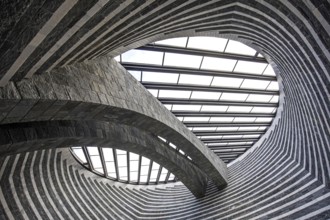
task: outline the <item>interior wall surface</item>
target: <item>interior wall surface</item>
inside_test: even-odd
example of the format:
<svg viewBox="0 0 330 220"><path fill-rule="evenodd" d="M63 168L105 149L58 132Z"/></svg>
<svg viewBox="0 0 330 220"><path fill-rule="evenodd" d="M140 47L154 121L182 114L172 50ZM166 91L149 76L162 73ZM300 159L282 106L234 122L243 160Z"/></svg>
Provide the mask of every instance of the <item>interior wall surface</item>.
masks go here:
<svg viewBox="0 0 330 220"><path fill-rule="evenodd" d="M282 112L273 128L260 146L228 167L228 187L220 191L210 184L204 198L196 200L184 186L161 188L133 189L116 185L88 174L73 163L65 151L47 150L23 153L2 157L0 161L0 218L9 219L59 218L66 219L97 218L152 219L328 219L330 215L330 110L330 75L330 2L325 0L278 1L268 0L245 1L241 0L195 1L78 1L70 0L42 1L31 1L3 2L5 10L1 10L0 61L0 86L7 86L9 81L17 86L24 79L55 70L60 67L85 62L96 62L104 57L113 56L154 41L171 37L204 35L226 37L243 42L259 51L276 67L277 73L281 78L285 95Z"/></svg>

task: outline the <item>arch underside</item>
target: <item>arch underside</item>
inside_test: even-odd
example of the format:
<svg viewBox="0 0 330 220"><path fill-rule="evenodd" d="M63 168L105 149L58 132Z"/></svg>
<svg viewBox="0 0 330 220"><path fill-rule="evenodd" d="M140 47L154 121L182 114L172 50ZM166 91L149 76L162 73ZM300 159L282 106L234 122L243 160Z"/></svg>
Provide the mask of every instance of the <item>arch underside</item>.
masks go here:
<svg viewBox="0 0 330 220"><path fill-rule="evenodd" d="M0 207L3 218L10 218L11 214L22 218L26 215L30 217L41 215L79 218L78 213L83 216L135 218L187 218L191 219L234 218L248 219L253 218L304 218L327 219L330 214L330 174L329 90L330 80L329 1L218 1L149 1L136 3L129 1L119 1L106 3L93 1L53 1L49 4L32 1L18 5L8 5L1 13L3 20L1 35L0 55L1 97L1 124L31 122L36 115L41 115L43 121L54 119L52 111L32 111L36 105L46 108L51 106L61 108L65 103L58 101L46 102L58 95L55 90L69 89L64 85L55 88L53 93L47 93L47 80L40 79L71 72L64 83L81 84L82 89L86 84L77 78L77 67L87 63L102 68L99 64L106 60L116 69L116 64L108 58L153 41L171 37L203 35L225 37L241 41L262 53L275 68L282 81L285 98L283 97L283 109L271 131L261 145L228 167L228 187L220 191L210 184L203 199L196 199L181 186L164 189L135 190L107 185L109 181L86 177L77 164L67 164L69 160L58 149L18 154L0 158L0 178L2 198ZM179 133L188 140L183 146L194 139L180 127L175 127L174 131L164 129L162 134L180 142ZM93 102L91 97L70 89L65 94L72 99L86 100L80 104L83 109L86 102ZM93 206L86 196L89 192L102 209L93 212L79 211ZM174 120L167 121L157 115L150 116L166 124L166 128L178 126ZM98 113L91 111L79 116L73 111L71 116L77 121ZM68 209L56 208L54 197L66 202ZM44 178L43 190L35 190L33 180L42 182ZM38 200L31 204L24 187ZM67 109L59 112L58 119L66 120ZM131 93L125 86L118 89L130 97ZM34 172L43 173L43 178L31 178ZM57 180L54 186L47 180L48 175ZM115 112L114 108L106 120L115 121L111 116ZM109 81L114 86L118 77L113 77ZM87 191L83 192L76 185L83 185ZM128 105L114 98L112 102ZM68 174L67 183L60 178ZM77 201L69 202L75 194ZM146 102L142 106L137 112L143 111ZM127 198L134 198L135 204ZM102 87L92 88L102 91ZM44 190L49 184L48 193ZM55 193L56 187L62 190ZM210 175L214 181L216 176ZM109 203L110 198L116 198Z"/></svg>

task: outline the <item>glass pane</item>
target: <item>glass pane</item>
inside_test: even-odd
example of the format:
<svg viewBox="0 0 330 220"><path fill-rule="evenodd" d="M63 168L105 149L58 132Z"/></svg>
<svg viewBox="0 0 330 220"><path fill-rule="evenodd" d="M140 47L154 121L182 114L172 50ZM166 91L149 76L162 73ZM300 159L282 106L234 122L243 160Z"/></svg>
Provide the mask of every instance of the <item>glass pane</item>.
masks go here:
<svg viewBox="0 0 330 220"><path fill-rule="evenodd" d="M274 95L270 101L272 103L278 103L279 99L279 96L278 95Z"/></svg>
<svg viewBox="0 0 330 220"><path fill-rule="evenodd" d="M101 160L99 156L90 156L92 164L95 170L97 168L102 168L102 165Z"/></svg>
<svg viewBox="0 0 330 220"><path fill-rule="evenodd" d="M254 94L250 94L246 101L249 102L269 102L270 100L273 96L271 95L262 95Z"/></svg>
<svg viewBox="0 0 330 220"><path fill-rule="evenodd" d="M144 183L147 182L147 175L140 175L140 182Z"/></svg>
<svg viewBox="0 0 330 220"><path fill-rule="evenodd" d="M148 90L153 96L157 98L158 94L158 90L154 89L148 89Z"/></svg>
<svg viewBox="0 0 330 220"><path fill-rule="evenodd" d="M88 146L87 148L89 155L99 155L98 147L93 147L95 146L91 147L93 146Z"/></svg>
<svg viewBox="0 0 330 220"><path fill-rule="evenodd" d="M229 107L227 111L228 112L234 112L245 113L249 113L252 109L252 107L248 106L229 106Z"/></svg>
<svg viewBox="0 0 330 220"><path fill-rule="evenodd" d="M267 65L268 64L262 63L253 62L247 61L238 61L238 62L235 68L234 72L248 73L251 74L262 74L265 69Z"/></svg>
<svg viewBox="0 0 330 220"><path fill-rule="evenodd" d="M255 122L270 122L274 119L270 117L269 118L265 117L258 117Z"/></svg>
<svg viewBox="0 0 330 220"><path fill-rule="evenodd" d="M272 82L271 82L267 88L267 90L278 91L279 91L279 86L278 82L274 81Z"/></svg>
<svg viewBox="0 0 330 220"><path fill-rule="evenodd" d="M151 160L145 157L142 157L141 165L144 166L144 165L148 165L149 167L150 161Z"/></svg>
<svg viewBox="0 0 330 220"><path fill-rule="evenodd" d="M220 100L236 101L245 101L248 96L248 94L240 93L223 93Z"/></svg>
<svg viewBox="0 0 330 220"><path fill-rule="evenodd" d="M139 159L139 155L131 152L130 153L129 157L130 155L130 161L136 160L137 162Z"/></svg>
<svg viewBox="0 0 330 220"><path fill-rule="evenodd" d="M188 121L197 122L205 122L209 121L210 117L184 117L184 120L182 121L186 122Z"/></svg>
<svg viewBox="0 0 330 220"><path fill-rule="evenodd" d="M201 136L202 141L203 140L208 139L221 139L222 137L222 135L218 135L214 136Z"/></svg>
<svg viewBox="0 0 330 220"><path fill-rule="evenodd" d="M115 171L116 173L115 166L114 162L106 162L105 165L106 163L107 172L110 173L115 173Z"/></svg>
<svg viewBox="0 0 330 220"><path fill-rule="evenodd" d="M258 138L261 136L258 134L254 135L243 135L243 138Z"/></svg>
<svg viewBox="0 0 330 220"><path fill-rule="evenodd" d="M199 111L201 109L201 105L173 105L173 106L172 110L175 111Z"/></svg>
<svg viewBox="0 0 330 220"><path fill-rule="evenodd" d="M168 83L177 83L179 74L164 73L152 72L143 72L142 82L151 82Z"/></svg>
<svg viewBox="0 0 330 220"><path fill-rule="evenodd" d="M238 139L242 138L243 135L224 135L222 139Z"/></svg>
<svg viewBox="0 0 330 220"><path fill-rule="evenodd" d="M205 85L209 86L211 82L213 77L211 76L206 76L194 75L182 74L180 75L179 84L186 84L201 85Z"/></svg>
<svg viewBox="0 0 330 220"><path fill-rule="evenodd" d="M238 78L222 77L214 77L212 84L212 86L225 87L235 88L239 88L243 80L243 79Z"/></svg>
<svg viewBox="0 0 330 220"><path fill-rule="evenodd" d="M145 166L141 166L141 176L144 175L148 175L149 169L149 165Z"/></svg>
<svg viewBox="0 0 330 220"><path fill-rule="evenodd" d="M201 111L203 112L207 111L216 112L225 112L227 110L228 106L220 106L214 105L216 106L210 105L203 105Z"/></svg>
<svg viewBox="0 0 330 220"><path fill-rule="evenodd" d="M224 49L228 40L227 39L211 37L189 37L189 39L187 47L189 48L193 48L197 49L214 51L223 52Z"/></svg>
<svg viewBox="0 0 330 220"><path fill-rule="evenodd" d="M150 51L133 49L122 54L122 62L125 63L129 62L130 63L140 63L156 65L160 65L162 64L163 56L163 52Z"/></svg>
<svg viewBox="0 0 330 220"><path fill-rule="evenodd" d="M234 122L254 122L256 119L256 117L235 117Z"/></svg>
<svg viewBox="0 0 330 220"><path fill-rule="evenodd" d="M218 100L221 94L220 92L207 92L193 91L192 94L191 99L201 99L214 100Z"/></svg>
<svg viewBox="0 0 330 220"><path fill-rule="evenodd" d="M269 63L268 65L264 72L263 71L263 75L276 76L276 75L273 69Z"/></svg>
<svg viewBox="0 0 330 220"><path fill-rule="evenodd" d="M122 180L127 180L127 167L120 167L118 168L119 174L119 178Z"/></svg>
<svg viewBox="0 0 330 220"><path fill-rule="evenodd" d="M130 171L138 171L139 167L139 161L130 161Z"/></svg>
<svg viewBox="0 0 330 220"><path fill-rule="evenodd" d="M185 99L189 99L191 92L192 91L188 91L172 90L159 90L159 98L177 98L177 99L181 98Z"/></svg>
<svg viewBox="0 0 330 220"><path fill-rule="evenodd" d="M135 71L129 70L131 71L128 71L133 77L139 81L141 81L141 71Z"/></svg>
<svg viewBox="0 0 330 220"><path fill-rule="evenodd" d="M196 127L192 130L195 131L215 131L217 127Z"/></svg>
<svg viewBox="0 0 330 220"><path fill-rule="evenodd" d="M256 51L252 48L242 43L237 41L229 40L228 44L225 51L227 53L231 53L245 55L254 56L256 53Z"/></svg>
<svg viewBox="0 0 330 220"><path fill-rule="evenodd" d="M82 149L83 148L74 148L72 149L74 153L83 163L87 163L87 161L84 153Z"/></svg>
<svg viewBox="0 0 330 220"><path fill-rule="evenodd" d="M252 111L250 112L253 113L271 113L273 112L275 108L273 107L253 107Z"/></svg>
<svg viewBox="0 0 330 220"><path fill-rule="evenodd" d="M238 129L238 127L219 127L218 126L217 131L237 131Z"/></svg>
<svg viewBox="0 0 330 220"><path fill-rule="evenodd" d="M182 67L195 68L199 68L202 58L202 56L188 55L172 53L165 53L164 66L171 66Z"/></svg>
<svg viewBox="0 0 330 220"><path fill-rule="evenodd" d="M227 59L222 58L204 57L201 69L214 70L223 71L227 71L232 72L237 60Z"/></svg>
<svg viewBox="0 0 330 220"><path fill-rule="evenodd" d="M256 131L260 128L256 126L257 127L241 127L237 130L240 131Z"/></svg>
<svg viewBox="0 0 330 220"><path fill-rule="evenodd" d="M265 90L270 83L270 81L261 80L245 79L242 84L240 88L245 89L256 89Z"/></svg>
<svg viewBox="0 0 330 220"><path fill-rule="evenodd" d="M109 161L114 161L113 153L113 149L109 148L102 148L104 159L106 162Z"/></svg>
<svg viewBox="0 0 330 220"><path fill-rule="evenodd" d="M127 156L125 155L117 155L117 160L119 168L120 167L127 166Z"/></svg>
<svg viewBox="0 0 330 220"><path fill-rule="evenodd" d="M162 45L166 45L176 47L184 47L186 46L187 38L188 37L181 37L177 38L172 38L159 41L155 42L155 44Z"/></svg>
<svg viewBox="0 0 330 220"><path fill-rule="evenodd" d="M235 117L211 117L210 122L232 122L234 118Z"/></svg>
<svg viewBox="0 0 330 220"><path fill-rule="evenodd" d="M139 181L138 180L138 172L130 171L130 181L135 182Z"/></svg>
<svg viewBox="0 0 330 220"><path fill-rule="evenodd" d="M172 109L172 105L168 104L164 104L164 105L167 109L171 111Z"/></svg>

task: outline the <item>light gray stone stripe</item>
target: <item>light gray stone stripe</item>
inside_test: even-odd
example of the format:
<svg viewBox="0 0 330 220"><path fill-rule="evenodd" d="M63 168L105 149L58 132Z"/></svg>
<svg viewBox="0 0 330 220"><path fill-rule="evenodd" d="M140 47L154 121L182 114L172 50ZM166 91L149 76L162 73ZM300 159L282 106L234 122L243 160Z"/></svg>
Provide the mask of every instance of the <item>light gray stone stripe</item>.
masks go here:
<svg viewBox="0 0 330 220"><path fill-rule="evenodd" d="M54 194L56 198L66 214L67 214L69 218L73 220L74 219L70 212L67 209L60 196L59 196L57 191L54 185L53 181L48 181L50 182L50 186L53 191ZM53 150L48 150L47 165L47 173L49 177L49 179L51 179L52 173L50 169L50 159L52 151ZM56 161L54 158L54 164L53 164L56 170ZM57 180L58 178L57 172L56 171L55 174ZM65 197L67 200L66 194Z"/></svg>
<svg viewBox="0 0 330 220"><path fill-rule="evenodd" d="M33 168L35 163L36 156L38 152L36 150L33 154L30 170L31 182L32 182L33 190L33 191L36 195L41 206L45 212L47 216L49 219L53 219L53 217L50 213L48 208L46 207L44 202L41 196L40 195L38 188L35 181L35 176ZM43 179L41 175L40 177L42 179Z"/></svg>
<svg viewBox="0 0 330 220"><path fill-rule="evenodd" d="M16 191L13 178L14 172L16 168L17 163L20 157L20 154L17 154L15 157L14 163L10 172L9 181L10 185L10 189L13 195L13 199L17 205L23 218L25 219L29 219L29 218L26 213L23 206L22 205Z"/></svg>
<svg viewBox="0 0 330 220"><path fill-rule="evenodd" d="M120 12L129 4L133 2L133 0L129 0L122 4L104 19L99 23L91 30L81 38L80 39L75 45L71 46L69 50L67 50L67 52L63 54L61 58L57 59L47 70L48 71L50 71L59 63L65 58L73 51L83 43L84 43L87 38L91 36L97 31L105 24ZM92 44L94 41L91 42L91 43Z"/></svg>
<svg viewBox="0 0 330 220"><path fill-rule="evenodd" d="M300 220L313 219L311 218L317 215L321 214L326 211L330 210L330 205L327 206L315 211L301 217L295 220Z"/></svg>
<svg viewBox="0 0 330 220"><path fill-rule="evenodd" d="M1 186L0 188L0 200L5 212L5 213L10 220L15 220L15 219L12 213L11 212L10 208L8 207L7 200L6 202ZM1 179L3 175L4 171L6 168L8 161L10 157L11 156L7 156L5 159L4 163L2 165L0 172L0 182L1 180Z"/></svg>
<svg viewBox="0 0 330 220"><path fill-rule="evenodd" d="M303 199L313 194L318 191L323 189L325 187L322 185L313 190L285 204L271 210L271 211L264 213L261 215L253 217L253 219L260 219L260 218L268 215L271 213L278 211ZM316 203L325 198L330 196L330 193L326 194L326 195L319 197L311 202L307 203L302 206L278 216L275 217L274 220L277 219L284 219L282 218L288 216L309 206ZM306 187L311 184L309 183L305 185L307 186ZM297 193L297 190L293 192ZM314 182L317 180L313 181ZM299 190L301 189L297 189Z"/></svg>
<svg viewBox="0 0 330 220"><path fill-rule="evenodd" d="M82 202L89 211L93 216L93 218L98 218L93 209L86 203L85 199L81 197L81 194L77 191L76 186L77 185L73 184L71 173L69 169L69 168L68 164L66 167L66 171L69 177L70 185L69 189L71 194L72 194L74 198L76 202L76 204L78 204L82 211L85 215L90 217L91 218L86 212L84 208L82 208L80 202L77 202L76 197L79 197ZM76 191L75 192L74 195L73 195L72 190ZM66 180L65 181L67 185L68 185ZM66 179L66 178L64 176L62 177Z"/></svg>
<svg viewBox="0 0 330 220"><path fill-rule="evenodd" d="M76 172L72 172L74 173L74 177L76 180L76 181L81 189L81 190L85 196L86 198L90 198L86 193L84 189L82 188L81 184L82 184L86 185L82 182L84 181L80 181L77 176ZM100 211L99 207L96 206L96 204L94 204L91 200L90 203L93 207L93 209L99 213L100 216L101 214L102 218L107 219L107 217L103 215L104 214ZM89 188L87 187L86 187L87 189ZM98 200L96 199L95 199L96 201Z"/></svg>
<svg viewBox="0 0 330 220"><path fill-rule="evenodd" d="M97 37L92 43L99 41L100 39L115 28L120 25L128 19L133 16L140 11L145 8L149 6L149 4L150 4L156 0L149 0L142 4L133 11L130 12L129 15L125 16L124 18L120 19L120 21L113 25L109 29L98 36ZM79 56L83 56L81 55L87 52L85 51L91 50L91 48L87 47L87 44L85 48L81 50L69 59L67 61L64 65L66 65L71 61L77 57ZM99 44L95 46L95 47L99 46ZM103 44L103 41L102 42Z"/></svg>
<svg viewBox="0 0 330 220"><path fill-rule="evenodd" d="M39 162L39 166L40 176L41 184L44 190L46 196L52 207L60 219L64 220L63 216L61 214L54 203L48 191L48 188L45 183L45 179L43 177L43 166L42 161L44 160L45 150L42 150L41 158ZM49 167L49 162L48 160L47 166Z"/></svg>
<svg viewBox="0 0 330 220"><path fill-rule="evenodd" d="M27 188L26 184L25 175L24 177L26 163L29 155L31 153L27 152L25 155L24 159L20 173L20 177L22 182L23 191L28 201L28 203L31 207L34 213L38 219L42 219L42 218L39 213L37 208L36 208L34 203L29 193L29 188ZM31 178L33 178L32 175ZM30 170L31 172L31 167Z"/></svg>
<svg viewBox="0 0 330 220"><path fill-rule="evenodd" d="M77 23L62 36L60 40L58 40L52 48L48 50L48 51L29 71L26 75L25 77L28 78L32 77L32 76L49 58L65 43L70 39L70 37L74 35L83 25L89 21L91 17L92 17L102 9L102 7L109 1L99 0Z"/></svg>
<svg viewBox="0 0 330 220"><path fill-rule="evenodd" d="M5 86L7 83L23 64L30 56L40 44L47 36L56 26L64 17L69 11L77 2L77 0L66 0L53 14L51 17L35 36L25 48L20 55L12 65L5 75L1 78L0 82L0 86Z"/></svg>
<svg viewBox="0 0 330 220"><path fill-rule="evenodd" d="M62 184L64 183L60 182L60 181L58 173L57 164L57 159L58 155L55 151L54 165L55 169L55 171L54 171L58 185L64 196L64 198L69 204L71 208L79 218L79 219L83 219L82 217L77 210L76 211L75 205L73 205L68 197L66 192L63 189ZM68 186L66 179L64 176L63 171L62 164L60 161L61 173L62 171L62 176L65 182L64 184L67 186ZM75 199L75 204L76 204L80 205L79 204ZM71 195L71 191L69 187L66 188L68 188ZM74 196L71 197L75 198ZM50 152L51 154L51 151Z"/></svg>

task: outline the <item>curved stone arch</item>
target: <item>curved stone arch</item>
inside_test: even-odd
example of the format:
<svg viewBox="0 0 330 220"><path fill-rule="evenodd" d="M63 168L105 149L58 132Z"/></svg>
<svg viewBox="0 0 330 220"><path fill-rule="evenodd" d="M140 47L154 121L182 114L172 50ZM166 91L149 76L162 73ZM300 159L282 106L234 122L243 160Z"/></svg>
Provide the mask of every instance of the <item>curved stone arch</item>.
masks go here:
<svg viewBox="0 0 330 220"><path fill-rule="evenodd" d="M194 160L197 166L206 173L213 182L221 189L227 185L226 181L227 177L227 168L220 158L213 153L172 114L124 69L115 60L106 58L96 63L91 62L59 69L55 71L46 74L36 75L30 79L26 79L16 83L12 83L0 89L0 106L7 106L1 112L2 118L0 124L35 121L60 120L89 120L120 123L133 126L158 136L163 137L181 149Z"/></svg>
<svg viewBox="0 0 330 220"><path fill-rule="evenodd" d="M46 121L42 122L32 122L4 125L0 125L1 138L0 143L1 154L3 156L38 150L57 148L65 148L75 146L96 146L106 148L114 148L129 151L144 156L156 162L170 171L198 198L203 197L205 193L208 179L204 172L199 169L193 162L177 152L158 138L151 134L134 127L106 122L80 121ZM14 133L16 138L12 138Z"/></svg>

